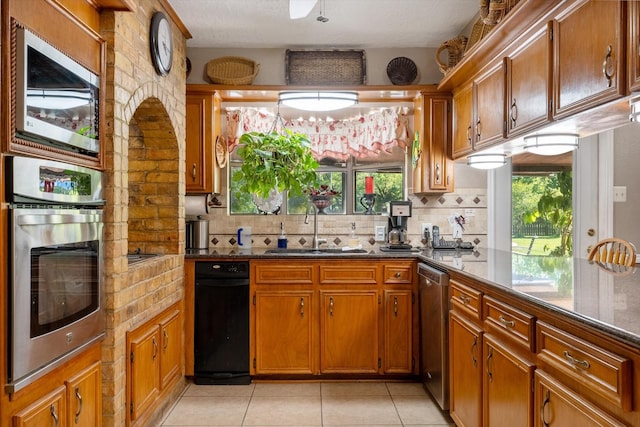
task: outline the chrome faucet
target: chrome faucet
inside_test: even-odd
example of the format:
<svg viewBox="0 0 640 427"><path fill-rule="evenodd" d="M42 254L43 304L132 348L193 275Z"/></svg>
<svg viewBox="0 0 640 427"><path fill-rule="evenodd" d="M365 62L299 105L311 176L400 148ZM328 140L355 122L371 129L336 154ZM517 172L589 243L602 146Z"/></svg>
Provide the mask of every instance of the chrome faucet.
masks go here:
<svg viewBox="0 0 640 427"><path fill-rule="evenodd" d="M320 249L319 246L323 243L327 243L327 239L318 237L318 210L316 206L311 202L307 204L304 224L308 224L309 207L312 207L314 211L314 226L313 245L313 249L316 250Z"/></svg>

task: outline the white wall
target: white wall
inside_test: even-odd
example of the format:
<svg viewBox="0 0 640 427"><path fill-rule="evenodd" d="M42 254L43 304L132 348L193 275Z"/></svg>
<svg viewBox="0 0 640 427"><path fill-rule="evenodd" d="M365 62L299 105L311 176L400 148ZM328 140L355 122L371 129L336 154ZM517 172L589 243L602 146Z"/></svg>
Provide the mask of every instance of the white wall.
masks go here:
<svg viewBox="0 0 640 427"><path fill-rule="evenodd" d="M614 186L627 186L627 202L614 202L614 236L623 238L632 242L640 249L640 227L638 226L640 201L640 170L638 162L640 158L640 123L632 123L614 130Z"/></svg>

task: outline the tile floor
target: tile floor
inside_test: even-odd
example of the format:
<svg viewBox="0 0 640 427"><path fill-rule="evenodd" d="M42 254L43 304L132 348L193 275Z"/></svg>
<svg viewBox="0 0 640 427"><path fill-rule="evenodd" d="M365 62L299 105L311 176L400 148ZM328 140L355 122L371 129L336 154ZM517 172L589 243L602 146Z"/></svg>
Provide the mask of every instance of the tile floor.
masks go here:
<svg viewBox="0 0 640 427"><path fill-rule="evenodd" d="M182 396L163 421L162 426L235 426L272 427L293 426L297 427L318 426L406 426L455 426L448 415L442 413L437 405L425 391L421 383L367 382L278 383L258 383L247 385L222 386L189 384Z"/></svg>

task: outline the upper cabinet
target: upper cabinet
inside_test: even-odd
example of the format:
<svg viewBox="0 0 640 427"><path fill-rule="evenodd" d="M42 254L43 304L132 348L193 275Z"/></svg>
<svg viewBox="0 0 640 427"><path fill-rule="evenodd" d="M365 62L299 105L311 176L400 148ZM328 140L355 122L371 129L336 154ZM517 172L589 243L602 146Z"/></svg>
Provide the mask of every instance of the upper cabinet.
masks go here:
<svg viewBox="0 0 640 427"><path fill-rule="evenodd" d="M627 55L627 67L629 91L640 91L640 2L634 1L628 1L627 4L628 8Z"/></svg>
<svg viewBox="0 0 640 427"><path fill-rule="evenodd" d="M526 35L523 42L518 46L516 50L505 58L506 74L506 102L507 124L506 129L507 137L522 134L549 121L550 117L549 105L550 91L550 77L551 43L549 34L551 23L534 31L530 35Z"/></svg>
<svg viewBox="0 0 640 427"><path fill-rule="evenodd" d="M220 118L221 100L215 91L209 91L195 90L187 88L186 103L186 166L185 170L186 178L186 194L199 194L210 193L219 194L221 190L221 173L220 168L215 159L215 146L221 133Z"/></svg>
<svg viewBox="0 0 640 427"><path fill-rule="evenodd" d="M554 63L553 68L553 115L556 120L624 96L626 91L625 81L619 79L624 76L624 49L625 9L622 1L600 1L592 0L587 2L575 2L555 19L553 26Z"/></svg>

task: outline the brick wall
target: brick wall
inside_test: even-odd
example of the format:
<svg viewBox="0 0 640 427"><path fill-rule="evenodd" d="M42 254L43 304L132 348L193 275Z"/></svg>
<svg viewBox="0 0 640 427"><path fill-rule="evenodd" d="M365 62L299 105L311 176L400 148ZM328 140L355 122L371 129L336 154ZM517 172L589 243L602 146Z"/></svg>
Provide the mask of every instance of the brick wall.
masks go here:
<svg viewBox="0 0 640 427"><path fill-rule="evenodd" d="M185 75L185 38L176 26L172 24L174 47L173 68L168 76L160 77L155 72L149 55L148 30L153 13L163 8L158 0L138 0L135 12L103 12L101 16L101 34L107 41L107 109L104 130L106 178L105 239L105 276L107 320L107 337L103 346L103 426L108 427L126 425L126 334L183 297L184 213ZM154 253L162 255L129 267L126 254L138 248L144 253ZM166 398L165 406L173 402L173 397L185 386L182 382Z"/></svg>

